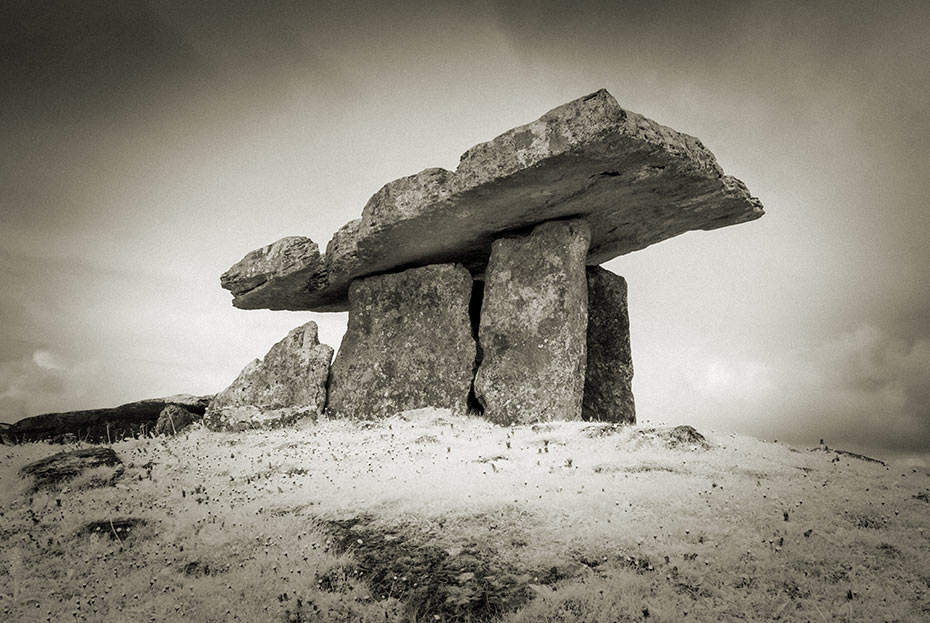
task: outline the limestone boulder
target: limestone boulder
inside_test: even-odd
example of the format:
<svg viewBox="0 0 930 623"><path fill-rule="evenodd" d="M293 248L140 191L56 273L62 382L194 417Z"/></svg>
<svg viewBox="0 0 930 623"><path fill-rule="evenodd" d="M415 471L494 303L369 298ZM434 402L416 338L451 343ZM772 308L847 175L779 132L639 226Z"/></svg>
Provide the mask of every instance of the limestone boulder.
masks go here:
<svg viewBox="0 0 930 623"><path fill-rule="evenodd" d="M587 360L582 411L582 419L589 420L633 424L636 420L632 388L633 368L630 344L630 330L627 300L627 284L624 278L601 267L587 267L588 299Z"/></svg>
<svg viewBox="0 0 930 623"><path fill-rule="evenodd" d="M326 405L326 384L334 349L318 341L318 328L315 322L311 321L290 331L286 337L272 347L262 360L257 359L244 368L236 380L227 388L215 396L204 417L205 424L212 430L238 430L285 425L304 417L317 417Z"/></svg>
<svg viewBox="0 0 930 623"><path fill-rule="evenodd" d="M301 304L303 291L308 288L322 287L326 282L326 272L318 245L308 238L295 236L284 238L249 253L220 277L221 287L231 291L235 297L248 298L252 292L259 291L269 301L268 309L291 309Z"/></svg>
<svg viewBox="0 0 930 623"><path fill-rule="evenodd" d="M466 410L476 352L469 316L472 280L468 271L460 265L445 264L428 266L356 280L349 290L350 307L347 329L331 370L328 412L340 417L377 418L424 407L448 408L461 413Z"/></svg>
<svg viewBox="0 0 930 623"><path fill-rule="evenodd" d="M435 167L388 183L370 198L359 219L339 230L322 258L307 238L289 238L249 254L222 278L222 286L232 291L236 307L328 311L347 310L349 285L355 278L416 266L454 262L463 264L477 277L485 271L494 239L550 220L583 217L592 228L586 264L595 265L691 230L710 230L759 218L764 210L740 180L724 175L714 157L697 138L675 131L621 107L607 91L601 90L551 110L538 119L465 151L455 172ZM296 247L300 250L289 254L284 251Z"/></svg>
<svg viewBox="0 0 930 623"><path fill-rule="evenodd" d="M175 404L169 404L160 413L154 429L155 435L175 435L203 417L203 414L197 414Z"/></svg>
<svg viewBox="0 0 930 623"><path fill-rule="evenodd" d="M479 339L483 355L474 383L475 394L489 419L505 425L540 421L581 419L586 360L587 294L585 263L592 231L584 220L547 222L536 226L529 235L499 239L494 242L488 266L479 329Z"/></svg>

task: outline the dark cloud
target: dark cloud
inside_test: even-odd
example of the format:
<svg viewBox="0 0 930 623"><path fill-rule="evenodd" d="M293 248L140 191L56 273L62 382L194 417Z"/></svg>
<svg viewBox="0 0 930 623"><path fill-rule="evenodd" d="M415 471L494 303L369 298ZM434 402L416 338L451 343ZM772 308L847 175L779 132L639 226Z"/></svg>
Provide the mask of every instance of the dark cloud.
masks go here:
<svg viewBox="0 0 930 623"><path fill-rule="evenodd" d="M206 71L198 55L177 31L157 19L145 2L110 2L106 0L91 0L80 2L24 0L4 3L0 20L0 76L6 86L1 100L7 111L20 119L37 117L49 123L76 116L106 116L129 107L145 108L149 101L172 83L189 81Z"/></svg>

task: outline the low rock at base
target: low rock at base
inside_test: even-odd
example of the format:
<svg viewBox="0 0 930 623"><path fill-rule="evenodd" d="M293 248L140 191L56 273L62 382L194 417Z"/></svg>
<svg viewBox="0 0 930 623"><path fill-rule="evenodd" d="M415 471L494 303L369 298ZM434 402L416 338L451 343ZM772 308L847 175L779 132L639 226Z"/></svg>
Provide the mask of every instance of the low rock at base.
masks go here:
<svg viewBox="0 0 930 623"><path fill-rule="evenodd" d="M120 465L122 461L111 448L97 447L58 453L26 465L20 471L21 475L34 477L36 488L53 485L71 479L92 468Z"/></svg>
<svg viewBox="0 0 930 623"><path fill-rule="evenodd" d="M197 415L204 413L212 396L192 396L184 393L167 397L149 399L122 405L118 407L36 415L20 420L1 432L6 443L22 443L38 441L47 441L53 443L64 443L78 441L89 443L111 443L127 438L147 435L153 430L161 413L168 404L176 404Z"/></svg>
<svg viewBox="0 0 930 623"><path fill-rule="evenodd" d="M468 271L460 265L441 264L356 280L349 290L350 309L347 330L331 370L327 412L335 416L367 418L387 417L398 412L426 407L447 408L460 412L465 411L476 352L469 317L472 280Z"/></svg>
<svg viewBox="0 0 930 623"><path fill-rule="evenodd" d="M194 413L178 405L173 404L169 404L162 410L156 423L154 431L156 435L172 435L176 434L200 419L204 416L203 415Z"/></svg>
<svg viewBox="0 0 930 623"><path fill-rule="evenodd" d="M636 420L632 388L633 368L630 345L630 333L627 300L627 284L624 278L600 267L587 267L588 300L587 353L582 418L588 420L634 424Z"/></svg>
<svg viewBox="0 0 930 623"><path fill-rule="evenodd" d="M241 430L284 425L305 417L316 417L323 411L326 401L326 384L334 349L318 341L318 328L315 322L311 321L294 329L282 340L273 346L262 360L255 360L246 367L229 387L215 396L204 417L205 424L212 430Z"/></svg>
<svg viewBox="0 0 930 623"><path fill-rule="evenodd" d="M539 421L580 419L586 360L587 293L585 264L590 238L590 226L583 220L549 222L536 226L528 236L499 239L493 243L487 274L478 337L484 355L474 383L475 394L489 419L500 424L529 423Z"/></svg>

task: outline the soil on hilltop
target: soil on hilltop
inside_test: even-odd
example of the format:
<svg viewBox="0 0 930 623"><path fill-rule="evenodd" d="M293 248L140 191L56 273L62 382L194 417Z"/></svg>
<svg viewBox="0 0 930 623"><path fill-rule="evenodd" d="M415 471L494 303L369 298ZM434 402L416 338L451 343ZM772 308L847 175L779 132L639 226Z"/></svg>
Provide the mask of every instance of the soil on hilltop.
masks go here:
<svg viewBox="0 0 930 623"><path fill-rule="evenodd" d="M4 448L0 479L0 617L12 621L509 621L605 621L753 620L918 621L930 617L930 478L928 474L821 447L800 450L735 435L649 425L630 427L574 421L501 428L482 420L426 409L379 421L320 420L285 429L214 433L197 426L180 436L131 439L111 444L121 463L94 464L71 478L37 487L25 467L48 456L86 446L37 443Z"/></svg>

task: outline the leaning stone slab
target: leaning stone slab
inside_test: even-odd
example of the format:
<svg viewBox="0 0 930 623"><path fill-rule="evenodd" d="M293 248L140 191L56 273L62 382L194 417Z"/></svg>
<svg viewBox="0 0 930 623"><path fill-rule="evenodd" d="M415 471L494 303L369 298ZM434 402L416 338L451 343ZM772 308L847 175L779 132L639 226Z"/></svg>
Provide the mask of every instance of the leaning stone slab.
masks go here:
<svg viewBox="0 0 930 623"><path fill-rule="evenodd" d="M205 424L212 430L241 430L285 425L304 417L316 417L323 411L326 401L326 384L334 349L318 341L318 328L315 322L311 321L294 329L282 340L273 346L262 360L256 359L246 367L229 387L215 396L204 417Z"/></svg>
<svg viewBox="0 0 930 623"><path fill-rule="evenodd" d="M354 281L349 292L350 307L347 329L331 371L327 412L335 416L365 418L377 418L424 407L447 408L464 414L470 389L476 349L468 313L473 281L467 270L459 265L445 264L428 266Z"/></svg>
<svg viewBox="0 0 930 623"><path fill-rule="evenodd" d="M740 180L724 175L712 154L697 140L620 107L608 91L602 90L553 109L535 121L513 129L464 153L455 171L434 168L388 183L368 200L360 221L354 221L339 231L321 257L306 239L287 239L251 253L223 276L221 283L234 294L233 305L245 309L278 309L342 311L348 308L347 292L352 279L407 267L450 262L462 263L477 277L485 270L494 238L550 220L583 217L591 226L592 237L586 264L595 265L691 230L710 230L759 218L764 211ZM290 249L297 243L301 249L289 254L277 248Z"/></svg>
<svg viewBox="0 0 930 623"><path fill-rule="evenodd" d="M504 425L555 420L581 420L586 358L587 290L584 263L591 234L588 224L584 220L550 222L539 225L528 236L499 239L494 243L487 271L479 334L483 357L474 382L475 394L490 420Z"/></svg>
<svg viewBox="0 0 930 623"><path fill-rule="evenodd" d="M630 333L627 300L627 284L624 278L601 267L587 267L588 300L587 360L582 408L582 419L587 420L635 424L636 420L632 388L633 368L630 344Z"/></svg>

